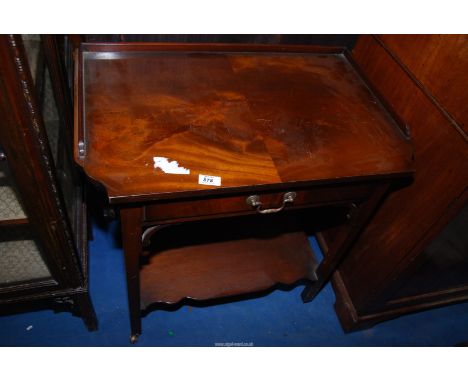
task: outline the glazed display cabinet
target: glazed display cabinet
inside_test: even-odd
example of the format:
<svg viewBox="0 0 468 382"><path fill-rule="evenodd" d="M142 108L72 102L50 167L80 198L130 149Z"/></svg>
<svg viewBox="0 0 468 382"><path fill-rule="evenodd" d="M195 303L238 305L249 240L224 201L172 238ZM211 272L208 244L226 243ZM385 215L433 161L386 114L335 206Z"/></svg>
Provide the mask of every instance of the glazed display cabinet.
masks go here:
<svg viewBox="0 0 468 382"><path fill-rule="evenodd" d="M71 161L71 100L64 59L67 48L66 40L51 36L35 36L2 35L0 39L0 270L0 314L8 314L19 309L27 310L38 304L58 310L68 310L81 317L90 331L96 329L97 322L88 291L87 215L83 184Z"/></svg>

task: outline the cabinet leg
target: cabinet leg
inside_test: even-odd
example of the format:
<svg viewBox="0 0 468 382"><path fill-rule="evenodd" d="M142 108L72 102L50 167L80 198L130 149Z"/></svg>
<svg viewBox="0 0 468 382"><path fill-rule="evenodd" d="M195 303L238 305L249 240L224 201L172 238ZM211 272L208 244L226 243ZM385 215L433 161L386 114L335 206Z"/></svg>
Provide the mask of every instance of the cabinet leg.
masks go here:
<svg viewBox="0 0 468 382"><path fill-rule="evenodd" d="M88 292L78 294L73 297L74 304L77 308L79 316L82 318L85 324L89 331L94 331L98 329L98 324L95 312Z"/></svg>
<svg viewBox="0 0 468 382"><path fill-rule="evenodd" d="M122 238L124 252L126 271L128 301L131 329L131 342L135 343L138 337L141 333L140 291L139 270L139 261L142 250L141 235L141 220L142 214L140 206L132 208L122 208L120 216L121 216Z"/></svg>

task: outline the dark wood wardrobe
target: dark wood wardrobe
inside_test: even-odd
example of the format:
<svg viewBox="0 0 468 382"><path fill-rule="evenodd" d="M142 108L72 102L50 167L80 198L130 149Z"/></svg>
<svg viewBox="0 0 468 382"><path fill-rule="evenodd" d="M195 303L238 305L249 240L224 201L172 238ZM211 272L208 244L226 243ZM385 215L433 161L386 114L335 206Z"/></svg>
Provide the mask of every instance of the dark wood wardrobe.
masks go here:
<svg viewBox="0 0 468 382"><path fill-rule="evenodd" d="M336 310L345 330L353 330L370 326L378 322L416 311L468 300L468 209L467 205L468 165L468 35L381 35L377 36L361 36L352 51L352 56L363 74L406 126L414 147L415 173L413 182L392 190L334 276L333 284L337 297Z"/></svg>

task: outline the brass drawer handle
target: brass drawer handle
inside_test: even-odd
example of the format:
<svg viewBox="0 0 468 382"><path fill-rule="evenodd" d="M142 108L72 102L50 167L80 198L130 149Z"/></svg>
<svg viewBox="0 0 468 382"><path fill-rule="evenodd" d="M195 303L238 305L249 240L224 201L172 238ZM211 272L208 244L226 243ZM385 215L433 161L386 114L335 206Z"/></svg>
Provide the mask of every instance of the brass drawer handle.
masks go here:
<svg viewBox="0 0 468 382"><path fill-rule="evenodd" d="M296 197L296 192L286 192L283 196L283 201L281 206L277 208L265 209L261 210L262 204L261 200L260 202L260 198L258 195L254 195L250 196L246 199L246 203L250 206L256 208L259 213L265 214L276 213L281 211L285 207L287 203L293 203Z"/></svg>

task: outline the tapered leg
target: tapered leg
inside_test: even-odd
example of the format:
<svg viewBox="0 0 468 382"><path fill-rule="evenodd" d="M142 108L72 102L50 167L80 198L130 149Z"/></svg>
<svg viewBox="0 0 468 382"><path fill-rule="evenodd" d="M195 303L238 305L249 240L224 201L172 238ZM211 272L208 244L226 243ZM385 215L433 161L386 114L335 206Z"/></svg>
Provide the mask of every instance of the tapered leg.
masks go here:
<svg viewBox="0 0 468 382"><path fill-rule="evenodd" d="M95 312L88 292L84 293L81 293L74 296L73 297L74 304L77 308L79 316L82 318L85 324L89 331L94 331L98 329L98 324Z"/></svg>
<svg viewBox="0 0 468 382"><path fill-rule="evenodd" d="M126 268L127 290L131 329L130 341L134 344L141 333L140 291L139 276L139 261L142 250L141 233L141 225L142 211L141 207L135 207L131 208L122 208L120 214L121 218L122 238Z"/></svg>
<svg viewBox="0 0 468 382"><path fill-rule="evenodd" d="M328 254L319 265L316 272L319 280L306 286L301 295L303 302L311 302L324 286L330 279L332 275L367 222L374 212L388 188L388 184L378 185L370 198L359 206L351 209L349 219L349 228L343 231L341 237L335 238L335 242L330 246Z"/></svg>

